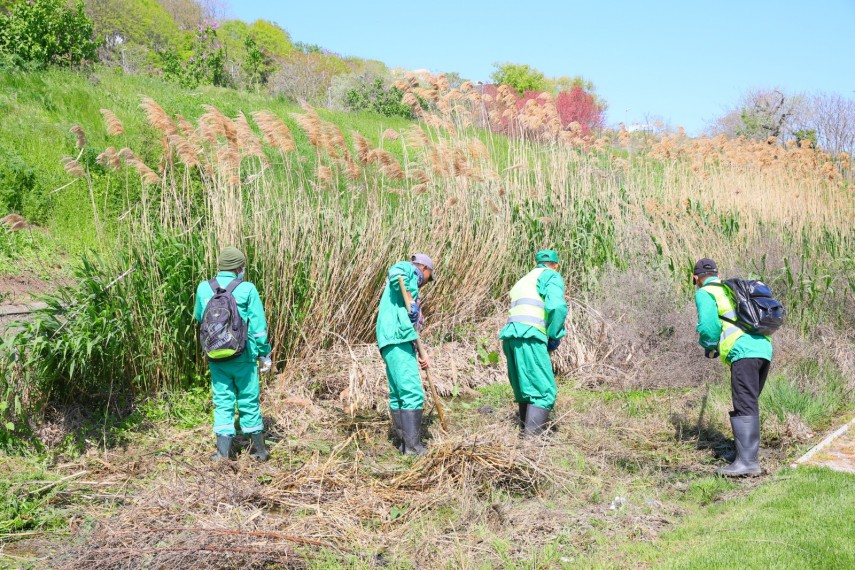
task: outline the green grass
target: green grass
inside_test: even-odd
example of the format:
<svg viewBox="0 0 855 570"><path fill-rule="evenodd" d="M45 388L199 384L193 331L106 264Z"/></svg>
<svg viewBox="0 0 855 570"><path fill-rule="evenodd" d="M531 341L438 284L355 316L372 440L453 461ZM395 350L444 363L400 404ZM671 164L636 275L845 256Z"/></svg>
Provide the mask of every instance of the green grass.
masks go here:
<svg viewBox="0 0 855 570"><path fill-rule="evenodd" d="M785 470L747 495L736 499L716 503L695 513L651 545L631 544L624 549L621 556L622 562L589 560L590 565L596 567L619 567L631 560L634 566L641 562L654 568L672 569L793 568L840 569L855 568L855 476L822 468L800 468L796 470ZM703 486L717 487L710 481Z"/></svg>

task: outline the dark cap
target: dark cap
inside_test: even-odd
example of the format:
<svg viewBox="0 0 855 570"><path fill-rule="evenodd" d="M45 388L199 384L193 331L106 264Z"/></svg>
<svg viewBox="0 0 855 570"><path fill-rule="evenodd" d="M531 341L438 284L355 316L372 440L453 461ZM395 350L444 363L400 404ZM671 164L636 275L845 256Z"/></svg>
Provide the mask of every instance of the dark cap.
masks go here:
<svg viewBox="0 0 855 570"><path fill-rule="evenodd" d="M698 260L694 267L693 275L718 274L718 269L715 261L709 258L705 258Z"/></svg>

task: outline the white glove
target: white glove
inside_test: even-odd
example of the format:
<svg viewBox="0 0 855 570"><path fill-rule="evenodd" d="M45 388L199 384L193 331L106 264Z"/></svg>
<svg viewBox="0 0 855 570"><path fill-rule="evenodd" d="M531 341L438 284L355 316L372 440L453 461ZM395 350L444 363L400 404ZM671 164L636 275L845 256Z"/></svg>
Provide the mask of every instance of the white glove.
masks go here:
<svg viewBox="0 0 855 570"><path fill-rule="evenodd" d="M264 356L258 358L259 366L259 373L266 373L272 370L272 360L268 356Z"/></svg>

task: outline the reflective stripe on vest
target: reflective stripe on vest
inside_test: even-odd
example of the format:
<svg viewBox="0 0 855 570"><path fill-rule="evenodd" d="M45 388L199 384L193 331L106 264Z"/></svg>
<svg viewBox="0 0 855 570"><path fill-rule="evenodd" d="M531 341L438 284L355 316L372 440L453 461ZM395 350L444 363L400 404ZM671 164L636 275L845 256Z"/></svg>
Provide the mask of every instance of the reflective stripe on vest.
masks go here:
<svg viewBox="0 0 855 570"><path fill-rule="evenodd" d="M719 317L735 320L737 316L735 310L733 303L725 287L720 285L709 284L701 288L712 295L716 302ZM718 348L721 360L727 364L727 356L738 339L745 333L742 329L730 322L720 319L722 329Z"/></svg>
<svg viewBox="0 0 855 570"><path fill-rule="evenodd" d="M537 281L546 268L536 268L521 279L514 285L510 292L511 303L509 313L508 323L517 323L531 326L546 334L546 312L544 302L537 290Z"/></svg>

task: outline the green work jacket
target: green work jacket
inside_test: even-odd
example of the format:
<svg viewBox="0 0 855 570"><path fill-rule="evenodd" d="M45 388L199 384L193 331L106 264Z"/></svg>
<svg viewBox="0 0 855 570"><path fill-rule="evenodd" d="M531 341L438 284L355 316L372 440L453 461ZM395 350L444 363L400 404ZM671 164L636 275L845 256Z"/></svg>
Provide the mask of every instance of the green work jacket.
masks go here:
<svg viewBox="0 0 855 570"><path fill-rule="evenodd" d="M406 288L409 292L413 300L419 300L418 277L415 266L410 261L403 261L395 264L389 269L384 290L381 297L376 325L376 336L379 349L389 345L415 341L418 337L418 333L409 318L404 299L399 284L398 277L402 276Z"/></svg>
<svg viewBox="0 0 855 570"><path fill-rule="evenodd" d="M698 323L696 329L699 335L699 345L706 350L718 349L722 330L722 326L716 301L712 294L699 288L695 294L695 299L698 316ZM772 344L770 338L762 335L744 333L740 335L733 346L725 357L725 362L729 364L744 358L760 358L772 361ZM720 278L712 277L704 281L703 286L713 283L720 283Z"/></svg>
<svg viewBox="0 0 855 570"><path fill-rule="evenodd" d="M537 281L537 292L543 300L546 313L547 330L545 334L533 326L517 322L507 323L499 334L499 339L520 338L536 338L545 342L549 339L559 339L567 335L564 326L568 311L568 307L564 296L565 290L563 279L559 273L546 267L545 264L538 264L537 268L545 268Z"/></svg>
<svg viewBox="0 0 855 570"><path fill-rule="evenodd" d="M241 361L254 362L258 357L270 355L271 347L268 340L267 325L263 306L258 291L252 283L243 282L234 289L233 293L240 316L247 323L248 331L247 346L243 353L232 361ZM206 280L197 285L194 316L197 321L201 322L207 304L214 297L214 291ZM218 284L224 288L237 277L234 272L220 271L216 276Z"/></svg>

